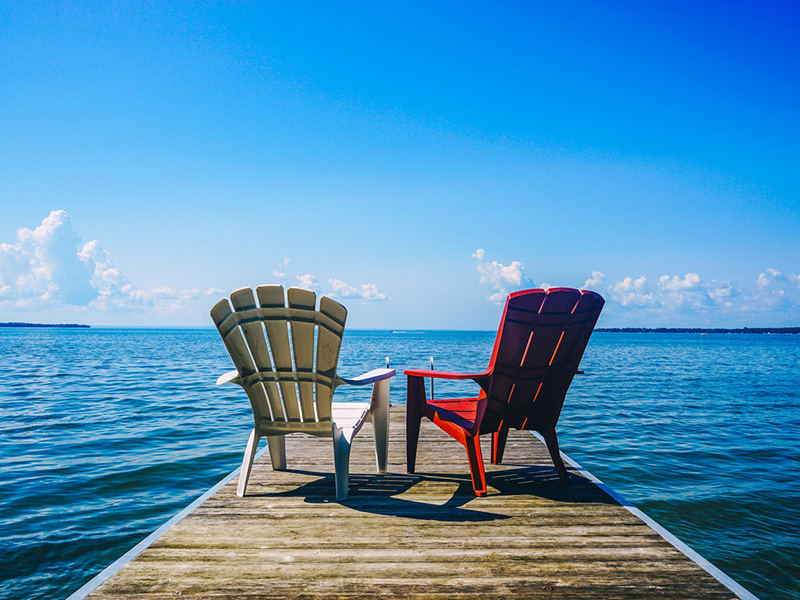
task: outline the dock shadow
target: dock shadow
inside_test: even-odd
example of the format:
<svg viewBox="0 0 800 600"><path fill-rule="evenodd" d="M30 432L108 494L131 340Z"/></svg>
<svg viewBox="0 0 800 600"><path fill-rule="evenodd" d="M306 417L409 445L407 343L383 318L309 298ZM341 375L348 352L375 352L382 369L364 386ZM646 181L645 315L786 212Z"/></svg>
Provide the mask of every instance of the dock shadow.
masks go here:
<svg viewBox="0 0 800 600"><path fill-rule="evenodd" d="M590 480L578 474L573 469L567 468L570 475L570 482L566 484L560 480L557 473L553 467L542 465L509 466L499 465L502 470L495 470L487 473L487 484L498 491L502 495L527 495L554 501L568 503L618 504L613 498Z"/></svg>
<svg viewBox="0 0 800 600"><path fill-rule="evenodd" d="M298 497L311 504L339 504L358 511L378 515L423 520L447 522L483 522L508 519L509 516L488 511L462 507L468 502L475 499L469 477L463 480L453 477L440 478L421 474L350 474L349 497L342 501L334 500L335 482L334 474L304 470L286 469L294 473L319 477L290 490L274 493L258 494L265 497ZM452 482L457 485L455 492L441 505L398 497L422 481L435 479Z"/></svg>
<svg viewBox="0 0 800 600"><path fill-rule="evenodd" d="M297 497L310 504L339 504L358 511L377 515L443 522L484 522L508 519L508 515L480 509L480 500L476 499L469 474L446 474L422 471L412 474L389 473L385 474L350 474L349 498L342 501L335 501L335 479L333 473L294 469L287 469L291 472L316 478L290 490L260 495L267 497ZM552 467L540 465L510 466L499 465L486 472L491 496L530 496L565 503L618 504L614 499L588 479L570 470L570 485L565 485ZM416 485L435 482L445 483L456 487L443 503L439 504L400 497Z"/></svg>

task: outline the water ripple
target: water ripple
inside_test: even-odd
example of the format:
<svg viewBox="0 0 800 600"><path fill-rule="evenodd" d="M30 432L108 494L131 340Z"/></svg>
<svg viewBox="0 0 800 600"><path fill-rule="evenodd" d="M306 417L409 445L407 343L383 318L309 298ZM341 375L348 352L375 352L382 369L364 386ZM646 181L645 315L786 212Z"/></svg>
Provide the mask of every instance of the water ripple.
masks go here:
<svg viewBox="0 0 800 600"><path fill-rule="evenodd" d="M90 330L0 330L0 346L6 359L0 367L0 537L0 598L64 598L237 466L253 419L245 396L236 386L214 386L216 377L232 365L214 330ZM558 429L564 450L763 600L800 596L800 385L800 336L641 334L594 334L582 364L587 376L575 377ZM339 372L352 376L381 365L388 354L395 369L427 367L431 355L440 370L479 372L485 368L495 335L490 332L347 332ZM436 396L474 395L477 387L469 382L442 382ZM405 378L401 375L392 381L393 404L405 400ZM370 390L341 389L339 399L367 399Z"/></svg>

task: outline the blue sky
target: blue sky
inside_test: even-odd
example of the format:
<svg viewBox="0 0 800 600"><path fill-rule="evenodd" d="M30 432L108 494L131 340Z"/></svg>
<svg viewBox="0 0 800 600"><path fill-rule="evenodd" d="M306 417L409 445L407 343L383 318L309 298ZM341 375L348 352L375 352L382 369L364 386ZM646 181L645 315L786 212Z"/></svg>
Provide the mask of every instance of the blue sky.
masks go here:
<svg viewBox="0 0 800 600"><path fill-rule="evenodd" d="M208 309L218 298L241 286L280 282L334 295L348 307L350 327L494 329L505 293L524 287L562 285L594 289L608 299L601 326L800 326L800 40L800 8L792 2L658 3L414 2L392 3L61 3L39 2L0 6L0 321L84 322L94 325L210 325Z"/></svg>

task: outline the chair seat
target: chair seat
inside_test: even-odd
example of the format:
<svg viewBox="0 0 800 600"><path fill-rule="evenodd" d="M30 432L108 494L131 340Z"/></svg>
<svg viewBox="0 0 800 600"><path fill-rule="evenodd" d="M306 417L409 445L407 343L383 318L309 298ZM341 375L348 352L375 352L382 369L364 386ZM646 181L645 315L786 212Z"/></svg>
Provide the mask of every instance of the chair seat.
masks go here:
<svg viewBox="0 0 800 600"><path fill-rule="evenodd" d="M458 425L466 430L471 430L475 424L478 402L478 398L459 398L457 399L437 399L428 401L428 405L440 418ZM432 414L428 417L432 419Z"/></svg>
<svg viewBox="0 0 800 600"><path fill-rule="evenodd" d="M370 408L370 404L366 402L332 402L331 407L331 414L333 423L341 429L352 428L359 428L368 417Z"/></svg>

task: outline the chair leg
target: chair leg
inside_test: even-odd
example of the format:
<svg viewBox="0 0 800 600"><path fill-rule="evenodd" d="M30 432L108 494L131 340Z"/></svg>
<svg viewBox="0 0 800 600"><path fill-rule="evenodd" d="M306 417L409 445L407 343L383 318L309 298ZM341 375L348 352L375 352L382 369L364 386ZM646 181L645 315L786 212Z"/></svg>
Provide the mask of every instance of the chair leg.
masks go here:
<svg viewBox="0 0 800 600"><path fill-rule="evenodd" d="M570 481L569 475L561 458L560 451L555 430L554 428L541 432L544 438L552 460L561 481L568 484Z"/></svg>
<svg viewBox="0 0 800 600"><path fill-rule="evenodd" d="M352 428L341 429L334 425L333 434L333 439L335 470L336 500L345 500L348 496L349 470L349 461L353 432Z"/></svg>
<svg viewBox="0 0 800 600"><path fill-rule="evenodd" d="M267 441L273 470L279 471L286 470L285 439L285 435L280 435L276 436L267 436Z"/></svg>
<svg viewBox="0 0 800 600"><path fill-rule="evenodd" d="M388 450L390 380L386 379L377 382L373 385L373 389L371 407L371 414L374 431L374 439L377 470L379 474L387 471Z"/></svg>
<svg viewBox="0 0 800 600"><path fill-rule="evenodd" d="M464 442L467 452L474 491L477 496L483 496L487 495L484 467L482 459L479 436L474 436L466 435Z"/></svg>
<svg viewBox="0 0 800 600"><path fill-rule="evenodd" d="M501 464L508 435L509 429L502 426L498 431L492 433L492 455L491 462L494 464Z"/></svg>
<svg viewBox="0 0 800 600"><path fill-rule="evenodd" d="M422 405L425 401L425 395L424 378L413 376L408 376L406 415L406 435L407 457L407 473L415 473L415 467L416 457L422 414Z"/></svg>
<svg viewBox="0 0 800 600"><path fill-rule="evenodd" d="M258 433L256 428L254 427L250 435L244 454L237 490L237 495L243 498L247 486L254 458L257 447L261 437Z"/></svg>

